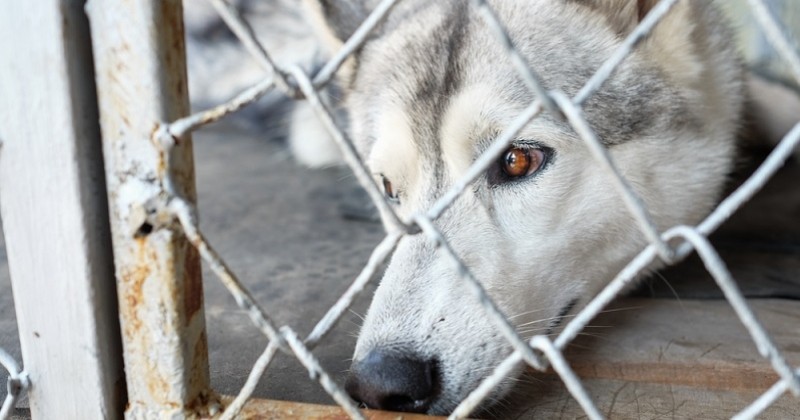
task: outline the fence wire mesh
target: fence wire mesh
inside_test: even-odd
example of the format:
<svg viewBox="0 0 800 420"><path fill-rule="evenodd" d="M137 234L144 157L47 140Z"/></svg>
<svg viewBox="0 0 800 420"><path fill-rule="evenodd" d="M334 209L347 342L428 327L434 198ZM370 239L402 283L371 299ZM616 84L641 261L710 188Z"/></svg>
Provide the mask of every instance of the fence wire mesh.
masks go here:
<svg viewBox="0 0 800 420"><path fill-rule="evenodd" d="M7 394L4 400L0 406L0 419L5 419L10 417L12 411L16 406L17 401L25 390L29 387L30 383L27 373L21 369L13 357L0 347L0 364L5 368L8 373L7 386Z"/></svg>
<svg viewBox="0 0 800 420"><path fill-rule="evenodd" d="M781 379L735 417L744 419L755 417L787 391L800 398L800 369L789 365L753 312L719 255L706 238L766 184L800 143L800 123L790 131L749 179L720 203L712 213L696 226L675 226L660 234L648 210L615 165L608 152L584 117L581 106L609 79L616 69L669 12L679 0L661 0L622 43L618 49L593 75L573 99L560 92L547 90L516 48L500 20L485 0L469 0L507 53L520 76L536 97L438 201L425 212L403 221L388 204L345 131L337 126L332 112L320 98L320 92L332 79L339 68L361 45L400 0L383 0L338 51L312 76L298 67L280 68L256 37L253 30L237 9L225 0L210 0L226 23L266 72L263 80L221 105L163 125L155 132L155 146L168 155L184 135L238 111L273 90L279 90L291 98L306 99L341 150L345 160L372 200L389 218L388 234L373 251L362 271L304 339L288 326L278 326L241 283L204 236L198 225L195 206L179 195L167 167L160 174L164 200L157 214L163 220L176 221L201 256L262 333L270 340L253 367L243 388L221 415L224 420L234 418L246 402L278 351L292 354L307 368L310 375L352 418L365 418L361 411L319 363L312 351L335 326L405 236L424 235L451 260L455 269L513 348L513 352L458 405L450 418L462 418L474 411L521 361L539 370L552 367L590 419L603 417L562 352L580 332L651 263L658 258L672 265L694 252L698 254L751 336L761 355L768 360ZM510 145L517 132L544 111L569 122L599 164L612 175L615 187L649 243L593 300L570 321L555 339L540 335L526 341L518 333L436 226L436 220ZM774 15L762 0L747 0L753 15L781 58L787 62L800 84L800 57ZM9 371L8 394L0 410L0 420L8 417L19 396L30 385L26 375L9 355L0 349L0 363Z"/></svg>
<svg viewBox="0 0 800 420"><path fill-rule="evenodd" d="M749 306L727 268L707 237L764 186L800 143L800 124L794 127L750 178L722 202L698 226L676 226L660 234L648 210L623 176L583 115L581 106L609 79L616 69L669 12L678 0L662 0L651 10L611 57L598 69L574 98L544 88L535 70L529 67L490 5L484 0L470 0L511 60L518 73L537 98L506 129L447 192L424 213L403 221L387 203L347 135L336 123L332 112L320 98L320 90L330 82L338 68L362 45L369 34L400 0L383 0L334 56L313 77L298 67L280 68L257 39L253 30L235 8L224 0L210 0L226 23L265 70L264 80L218 107L163 125L157 133L158 146L168 152L183 135L234 112L251 103L271 90L278 89L289 97L307 100L343 153L344 159L372 200L390 218L387 236L373 251L367 264L345 292L316 325L308 337L302 340L290 326L278 327L241 284L200 232L193 206L176 193L167 170L162 173L167 198L163 209L176 219L190 240L257 327L269 338L269 344L253 368L244 387L222 416L225 420L235 417L279 350L294 354L333 399L353 418L364 418L357 406L323 368L311 352L334 326L368 283L374 279L379 266L389 257L401 239L408 235L424 235L444 253L514 350L452 413L452 419L468 416L510 372L521 361L541 371L551 365L590 419L603 417L564 357L563 349L656 258L672 265L696 251L754 341L761 355L768 360L781 379L739 414L736 418L753 418L788 390L800 398L800 370L789 365ZM571 320L554 340L546 336L536 336L527 341L519 335L437 227L435 221L471 183L481 176L510 144L517 132L543 111L567 120L589 149L594 159L611 174L621 198L650 244L623 269L605 289ZM774 16L762 0L747 0L752 12L775 49L790 65L800 84L800 57Z"/></svg>

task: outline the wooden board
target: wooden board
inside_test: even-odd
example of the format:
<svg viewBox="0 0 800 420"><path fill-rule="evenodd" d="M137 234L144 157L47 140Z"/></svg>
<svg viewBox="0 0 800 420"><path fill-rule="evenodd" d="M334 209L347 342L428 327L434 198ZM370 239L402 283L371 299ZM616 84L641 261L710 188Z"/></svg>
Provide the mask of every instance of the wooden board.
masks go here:
<svg viewBox="0 0 800 420"><path fill-rule="evenodd" d="M591 335L579 337L567 352L568 360L603 413L612 418L654 418L663 416L682 418L728 418L748 405L777 380L777 376L768 362L759 356L752 340L725 301L684 301L649 299L623 299L599 317L586 332ZM580 417L582 412L553 372L545 374L531 373L514 398L514 415L522 418L547 417ZM791 300L766 299L749 302L789 362L794 366L800 366L800 303ZM787 394L765 413L765 418L800 418L800 399Z"/></svg>
<svg viewBox="0 0 800 420"><path fill-rule="evenodd" d="M758 392L711 391L685 386L603 379L584 380L587 391L604 416L609 419L703 419L708 420L729 419L759 396ZM555 377L547 377L542 380L530 395L536 396L529 402L513 402L522 406L514 411L498 412L497 418L510 419L579 419L587 418L577 403ZM783 420L800 418L800 402L789 395L785 395L757 418L764 420Z"/></svg>
<svg viewBox="0 0 800 420"><path fill-rule="evenodd" d="M611 379L693 386L703 388L729 390L764 390L778 379L769 363L758 354L755 344L726 301L679 301L648 299L625 299L615 305L617 312L608 312L600 316L586 332L593 336L584 336L568 349L568 357L577 373L583 377ZM767 299L750 301L751 306L770 333L789 363L800 367L800 301Z"/></svg>
<svg viewBox="0 0 800 420"><path fill-rule="evenodd" d="M349 416L340 408L335 406L257 399L252 399L247 402L240 414L240 418L251 420L276 420L294 418L310 419L341 420L349 419ZM363 410L365 417L370 420L411 420L434 419L444 419L444 417L438 417L404 413L397 413L373 410ZM231 401L233 397L223 397L223 402L227 404Z"/></svg>
<svg viewBox="0 0 800 420"><path fill-rule="evenodd" d="M684 301L630 298L620 300L599 317L587 331L588 335L580 336L567 351L567 359L606 418L622 419L686 418L729 419L756 399L778 379L767 361L759 356L751 339L725 301ZM545 373L531 372L524 377L503 406L492 410L491 417L504 419L583 418L585 414L553 371ZM791 300L766 299L749 302L789 362L800 367L800 303ZM315 419L343 419L347 417L339 407L265 400L250 400L242 413L244 419L308 418ZM783 419L800 418L800 399L786 393L758 418ZM374 411L365 412L370 419L419 419L432 417Z"/></svg>

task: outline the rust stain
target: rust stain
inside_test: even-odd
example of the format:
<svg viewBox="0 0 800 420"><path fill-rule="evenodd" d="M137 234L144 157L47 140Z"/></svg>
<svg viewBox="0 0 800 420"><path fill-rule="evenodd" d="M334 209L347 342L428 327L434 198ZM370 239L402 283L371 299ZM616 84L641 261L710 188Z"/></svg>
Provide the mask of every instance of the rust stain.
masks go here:
<svg viewBox="0 0 800 420"><path fill-rule="evenodd" d="M175 65L183 62L183 60L175 60L176 57L181 57L184 53L183 30L183 19L181 3L173 1L163 1L159 3L161 7L160 14L164 25L173 29L170 31L163 31L166 37L164 44L168 47L164 52L164 61L168 67L172 68Z"/></svg>
<svg viewBox="0 0 800 420"><path fill-rule="evenodd" d="M166 399L166 397L170 388L158 371L156 366L149 365L150 369L145 379L147 388L150 395L162 404L177 406L178 405Z"/></svg>
<svg viewBox="0 0 800 420"><path fill-rule="evenodd" d="M212 405L218 407L222 404L219 395L212 390L208 390L203 392L196 398L187 405L187 410L195 415L191 418L209 419L213 418L209 410Z"/></svg>
<svg viewBox="0 0 800 420"><path fill-rule="evenodd" d="M183 54L184 50L184 32L182 2L165 2L160 3L162 4L162 16L167 25L175 30L169 32L172 36L170 46L175 53Z"/></svg>
<svg viewBox="0 0 800 420"><path fill-rule="evenodd" d="M199 253L195 247L188 245L184 261L184 302L185 318L184 316L185 325L188 325L196 313L202 308L203 302L203 290L200 258Z"/></svg>
<svg viewBox="0 0 800 420"><path fill-rule="evenodd" d="M174 321L183 324L179 329L188 326L191 318L202 314L202 287L200 273L200 258L198 252L183 240L183 235L173 235L168 247L175 250L182 246L185 250L183 258L176 258L174 251L160 257L152 242L153 237L134 237L132 253L135 259L120 271L121 315L124 321L124 339L135 351L143 351L149 347L155 329L170 330L176 328ZM213 394L208 391L207 338L204 329L197 336L194 342L187 343L191 350L185 354L184 375L192 375L185 379L186 385L192 394L203 398L196 407L207 407L206 402L211 401ZM163 371L157 360L151 360L143 357L137 359L135 368L140 376L135 381L141 389L133 392L145 392L158 403L180 408L184 405L169 398L174 386L170 381L171 373ZM167 303L166 319L144 318L146 311L152 311L161 303ZM148 280L168 295L147 293L144 286ZM187 335L181 332L181 340L188 340ZM184 267L175 265L183 261ZM156 326L149 322L160 322ZM171 317L183 318L178 320Z"/></svg>
<svg viewBox="0 0 800 420"><path fill-rule="evenodd" d="M181 2L177 1L159 1L158 19L163 27L169 28L159 32L162 38L158 40L160 61L166 77L163 82L165 100L173 106L168 119L175 119L187 115L189 111L189 106L186 82L186 71L183 13Z"/></svg>
<svg viewBox="0 0 800 420"><path fill-rule="evenodd" d="M107 79L110 88L103 91L98 91L101 101L104 99L108 101L110 106L114 111L115 116L101 115L102 122L109 122L119 126L114 126L115 134L118 129L120 138L126 136L129 129L134 126L129 119L130 114L129 109L129 101L126 90L122 88L123 84L124 74L120 79L120 75L128 70L122 62L116 62L115 64L104 67L103 73ZM119 117L122 121L117 121Z"/></svg>
<svg viewBox="0 0 800 420"><path fill-rule="evenodd" d="M208 385L209 378L208 367L208 348L206 332L202 331L197 340L192 347L194 351L191 362L190 371L191 377L189 378L190 390L204 390Z"/></svg>
<svg viewBox="0 0 800 420"><path fill-rule="evenodd" d="M210 417L209 407L213 405L216 406L221 406L221 402L219 397L213 390L209 389L208 354L207 338L205 331L202 331L197 340L193 345L194 351L192 362L190 370L192 376L188 379L190 392L198 392L197 396L187 405L187 409L199 417Z"/></svg>
<svg viewBox="0 0 800 420"><path fill-rule="evenodd" d="M158 136L158 131L160 127L159 123L155 123L151 129L149 138L150 138L152 143L156 146L155 148L158 154L158 158L156 168L157 173L161 179L166 175L168 168L168 161L169 161L167 152L163 146L162 148L161 142Z"/></svg>
<svg viewBox="0 0 800 420"><path fill-rule="evenodd" d="M153 335L148 331L142 331L148 327L141 318L142 307L146 305L147 299L144 289L145 283L153 273L153 267L158 266L158 258L154 249L150 248L147 237L135 237L135 262L121 271L120 278L120 283L125 286L120 289L124 295L121 300L125 303L120 306L121 315L124 320L124 341L129 343L139 350L145 350L149 345L149 337ZM169 386L159 372L159 367L150 360L141 359L140 362L147 371L143 380L149 394L162 403L169 404L163 398L168 394Z"/></svg>
<svg viewBox="0 0 800 420"><path fill-rule="evenodd" d="M142 321L139 317L138 311L139 307L144 301L143 285L151 272L150 264L147 260L146 249L146 238L135 238L136 248L136 265L121 270L120 277L120 282L124 287L120 289L124 295L121 300L126 303L121 306L120 310L125 321L125 335L128 340L135 337L141 336Z"/></svg>

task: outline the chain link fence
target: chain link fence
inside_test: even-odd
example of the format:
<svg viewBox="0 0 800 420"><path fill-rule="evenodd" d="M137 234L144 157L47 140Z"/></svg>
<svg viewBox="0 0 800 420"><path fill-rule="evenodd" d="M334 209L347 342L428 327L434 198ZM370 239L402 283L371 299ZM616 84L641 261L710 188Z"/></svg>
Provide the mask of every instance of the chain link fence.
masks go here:
<svg viewBox="0 0 800 420"><path fill-rule="evenodd" d="M0 364L8 371L7 388L7 394L0 408L0 419L5 419L9 417L22 393L27 389L30 383L27 373L23 371L11 355L0 347Z"/></svg>
<svg viewBox="0 0 800 420"><path fill-rule="evenodd" d="M651 220L648 210L616 167L609 154L583 116L581 107L609 78L615 70L679 0L661 0L572 99L557 91L549 91L541 85L535 69L529 68L486 0L470 0L471 6L478 10L492 33L509 55L520 76L537 97L430 209L405 221L396 215L360 158L347 134L336 124L332 111L321 99L320 93L348 57L355 52L399 0L383 0L340 49L317 73L311 76L298 67L280 68L258 41L253 30L234 7L224 0L210 0L224 20L265 71L264 79L224 104L159 126L154 134L155 146L165 156L190 132L249 106L270 91L279 90L289 97L307 100L340 148L345 160L376 206L388 215L387 235L374 250L363 270L307 336L301 338L290 326L278 326L253 297L204 236L198 224L196 208L189 199L182 196L168 165L160 170L161 202L147 204L153 227L178 226L259 330L270 340L253 367L243 388L221 414L222 419L236 418L278 351L292 354L307 368L310 375L352 418L365 418L363 414L312 353L345 313L403 238L410 235L424 235L453 262L453 267L513 348L513 352L455 409L451 418L467 417L520 362L542 371L551 366L589 417L595 419L603 417L564 357L563 350L583 329L649 265L657 259L673 265L693 252L697 252L751 336L762 356L767 359L779 376L780 380L735 417L752 419L787 391L800 398L800 369L789 365L747 303L727 268L707 237L762 188L800 143L800 124L794 127L750 178L718 205L714 211L697 226L676 226L660 233ZM436 220L507 148L520 129L544 111L567 120L589 149L597 162L613 175L615 188L650 243L616 277L611 283L568 323L558 337L536 336L526 341L517 332L436 226ZM775 17L761 0L747 0L753 15L775 49L790 67L796 80L800 84L800 57ZM29 384L26 375L5 352L0 351L0 362L9 371L8 394L0 412L0 420L8 416L20 394Z"/></svg>
<svg viewBox="0 0 800 420"><path fill-rule="evenodd" d="M788 389L800 396L800 372L788 365L747 304L727 269L706 237L757 192L792 152L800 139L800 126L791 131L753 176L723 202L698 226L676 226L660 234L650 219L648 211L615 166L606 150L582 115L581 105L604 84L617 67L678 1L662 0L645 18L610 59L604 63L574 98L543 88L534 70L528 67L489 5L483 0L471 1L511 58L518 72L538 98L511 125L470 168L464 176L426 212L406 221L400 219L386 202L344 131L337 127L332 113L321 100L319 91L330 81L339 67L365 40L398 0L383 0L337 53L312 77L297 68L280 69L257 40L252 29L236 10L223 0L212 0L224 20L268 73L268 77L231 101L216 108L162 126L158 137L167 151L186 133L244 107L272 89L281 89L287 96L306 99L341 149L346 161L375 204L388 214L391 225L387 236L374 251L363 271L306 338L302 339L288 326L278 328L241 285L222 259L205 240L196 222L195 210L188 202L172 192L168 175L164 182L170 195L164 207L177 218L190 240L262 332L271 340L252 370L244 388L223 414L223 418L232 418L245 402L277 350L292 352L335 400L354 418L363 418L358 409L315 359L311 351L327 334L405 235L425 235L452 260L455 269L514 348L514 352L458 406L452 417L464 417L471 413L518 363L524 362L539 370L552 366L591 419L602 417L564 358L562 351L594 317L657 257L672 265L696 250L751 335L763 357L767 358L782 379L738 416L745 418L755 416ZM555 340L539 335L525 342L490 298L435 225L435 221L461 193L485 171L509 145L518 130L541 112L550 112L565 117L584 141L597 161L613 174L616 188L650 243L591 303L572 320ZM762 1L751 0L750 7L771 42L789 64L800 82L800 58ZM679 246L669 246L670 240L681 239Z"/></svg>

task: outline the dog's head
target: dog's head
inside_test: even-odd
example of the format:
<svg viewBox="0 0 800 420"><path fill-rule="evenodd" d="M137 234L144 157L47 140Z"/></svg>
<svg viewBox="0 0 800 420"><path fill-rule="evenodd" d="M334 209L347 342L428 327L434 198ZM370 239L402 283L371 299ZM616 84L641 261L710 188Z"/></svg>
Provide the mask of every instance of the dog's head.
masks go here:
<svg viewBox="0 0 800 420"><path fill-rule="evenodd" d="M426 210L457 180L486 148L535 98L513 67L510 58L477 11L466 1L402 0L343 68L341 79L352 138L395 211L405 219ZM434 222L449 243L524 337L557 332L562 319L580 309L647 243L615 189L610 175L593 159L587 147L568 124L546 113L526 124L507 151ZM683 0L584 106L584 115L608 149L616 165L645 202L659 227L696 222L711 208L719 194L732 160L735 123L740 105L739 70L716 12L707 3ZM510 347L460 276L453 263L422 234L402 239L376 292L358 340L347 391L369 407L447 414L510 353ZM513 43L548 88L574 95L635 27L656 1L616 0L511 0L490 2L510 34ZM353 33L376 1L310 1L326 37L336 46ZM493 392L491 400L503 397L511 380Z"/></svg>

